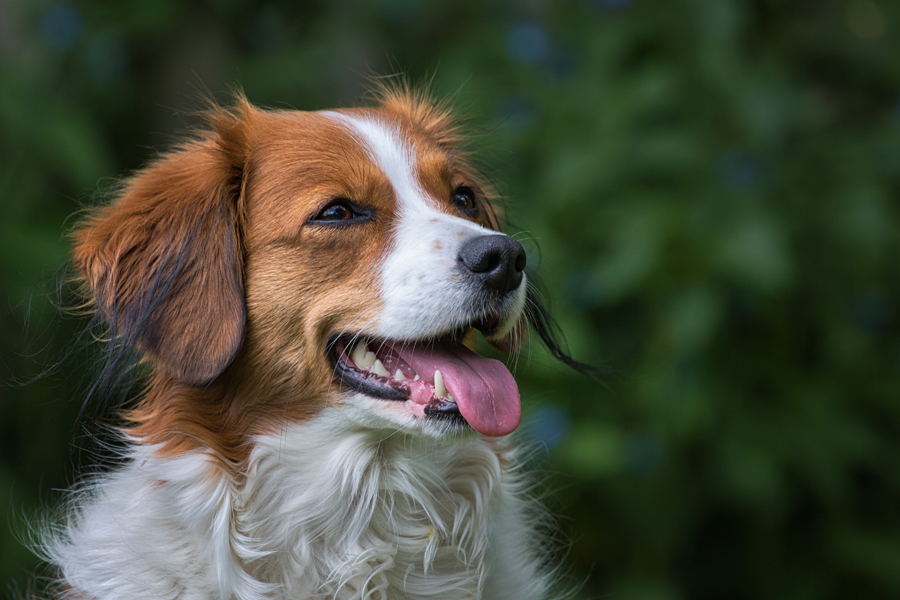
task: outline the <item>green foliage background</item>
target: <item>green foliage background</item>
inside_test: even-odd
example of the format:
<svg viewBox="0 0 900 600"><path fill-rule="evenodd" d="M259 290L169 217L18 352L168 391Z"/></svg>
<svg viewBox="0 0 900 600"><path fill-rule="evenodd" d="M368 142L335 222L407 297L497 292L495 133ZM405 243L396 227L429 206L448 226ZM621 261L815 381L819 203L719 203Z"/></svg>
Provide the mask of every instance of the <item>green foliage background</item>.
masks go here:
<svg viewBox="0 0 900 600"><path fill-rule="evenodd" d="M692 598L900 598L900 206L900 3L887 0L503 0L256 2L229 0L84 1L70 4L8 0L0 4L0 468L0 578L22 591L37 563L20 542L26 517L54 504L85 461L70 450L78 408L92 372L90 360L67 361L49 376L18 386L64 354L81 325L58 318L47 294L66 255L66 221L109 178L125 174L176 138L199 91L240 84L256 104L313 109L351 105L363 95L363 74L404 71L453 101L474 125L475 143L505 195L510 233L523 232L574 355L608 368L603 386L566 370L535 345L516 365L527 412L523 431L544 447L534 466L547 474L548 499L571 543L564 562L584 599L661 600Z"/></svg>

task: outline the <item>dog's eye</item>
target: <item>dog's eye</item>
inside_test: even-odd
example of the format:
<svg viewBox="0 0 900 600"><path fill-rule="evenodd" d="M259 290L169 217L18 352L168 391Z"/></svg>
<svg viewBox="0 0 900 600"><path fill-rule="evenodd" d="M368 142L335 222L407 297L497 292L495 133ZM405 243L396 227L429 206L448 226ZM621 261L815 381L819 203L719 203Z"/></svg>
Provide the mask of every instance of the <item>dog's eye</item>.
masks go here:
<svg viewBox="0 0 900 600"><path fill-rule="evenodd" d="M349 225L362 221L372 220L372 211L357 205L353 202L344 198L339 198L330 202L320 209L318 213L309 220L310 223L316 224L339 225L337 226Z"/></svg>
<svg viewBox="0 0 900 600"><path fill-rule="evenodd" d="M458 188L453 192L452 201L457 208L464 213L470 215L477 213L477 206L474 193L470 188L463 186Z"/></svg>
<svg viewBox="0 0 900 600"><path fill-rule="evenodd" d="M346 203L342 201L336 201L325 207L315 218L316 220L325 221L335 221L352 219L354 215L353 209Z"/></svg>

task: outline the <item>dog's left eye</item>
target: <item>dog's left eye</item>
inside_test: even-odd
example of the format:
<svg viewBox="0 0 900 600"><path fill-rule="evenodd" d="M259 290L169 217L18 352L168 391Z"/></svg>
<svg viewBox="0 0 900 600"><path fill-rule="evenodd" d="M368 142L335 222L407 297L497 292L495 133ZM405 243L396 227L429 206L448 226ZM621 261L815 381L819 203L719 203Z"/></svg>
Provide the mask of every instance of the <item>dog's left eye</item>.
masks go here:
<svg viewBox="0 0 900 600"><path fill-rule="evenodd" d="M453 192L452 201L455 206L461 211L466 214L472 214L477 213L477 206L474 193L470 188L463 186L458 188Z"/></svg>
<svg viewBox="0 0 900 600"><path fill-rule="evenodd" d="M350 224L356 221L371 220L371 212L356 205L352 202L346 199L336 199L324 206L315 216L310 219L310 223L325 223L339 225Z"/></svg>

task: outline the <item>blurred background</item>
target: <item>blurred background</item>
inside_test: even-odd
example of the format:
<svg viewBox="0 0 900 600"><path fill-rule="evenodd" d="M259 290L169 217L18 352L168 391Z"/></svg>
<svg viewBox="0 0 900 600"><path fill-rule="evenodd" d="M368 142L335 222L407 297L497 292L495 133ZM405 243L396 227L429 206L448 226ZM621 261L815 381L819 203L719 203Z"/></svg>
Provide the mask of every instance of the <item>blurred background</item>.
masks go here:
<svg viewBox="0 0 900 600"><path fill-rule="evenodd" d="M59 318L51 297L75 211L95 201L96 193L178 138L200 93L241 85L255 104L306 109L351 106L363 97L366 74L404 72L452 100L476 133L473 144L504 196L508 233L520 233L575 357L604 366L602 384L565 369L536 344L514 365L525 403L525 434L539 447L532 465L569 545L560 558L580 597L631 600L899 598L900 589L900 3L890 0L458 0L308 1L174 0L52 3L41 0L1 0L0 15L0 576L4 591L23 590L38 564L21 543L27 519L50 507L91 463L70 447L90 448L74 422L92 374L91 360L66 360L47 376L28 381L65 355L83 322Z"/></svg>

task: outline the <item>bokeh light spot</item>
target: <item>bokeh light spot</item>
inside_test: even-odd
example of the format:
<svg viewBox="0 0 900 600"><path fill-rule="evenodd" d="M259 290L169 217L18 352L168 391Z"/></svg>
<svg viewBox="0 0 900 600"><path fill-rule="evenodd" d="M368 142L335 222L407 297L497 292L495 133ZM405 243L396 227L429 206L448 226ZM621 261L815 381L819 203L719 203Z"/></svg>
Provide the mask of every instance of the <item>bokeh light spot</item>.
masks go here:
<svg viewBox="0 0 900 600"><path fill-rule="evenodd" d="M58 4L49 8L41 21L40 30L41 36L45 43L52 48L59 50L65 50L70 49L76 45L80 39L83 31L83 20L80 12L72 6L62 4Z"/></svg>
<svg viewBox="0 0 900 600"><path fill-rule="evenodd" d="M717 174L720 181L724 186L733 189L738 189L752 187L758 179L758 166L755 160L747 151L742 148L735 147L725 150L720 156L717 162Z"/></svg>
<svg viewBox="0 0 900 600"><path fill-rule="evenodd" d="M578 270L569 274L565 281L563 289L564 297L569 305L579 311L587 311L595 309L601 304L603 297L603 290L602 283L593 271L586 270Z"/></svg>
<svg viewBox="0 0 900 600"><path fill-rule="evenodd" d="M532 65L542 62L548 55L550 46L547 34L543 27L535 23L520 23L510 30L507 40L507 49L510 56L513 60L521 64Z"/></svg>
<svg viewBox="0 0 900 600"><path fill-rule="evenodd" d="M528 436L544 445L548 450L557 446L568 438L572 428L571 420L566 410L559 405L551 404L546 404L531 412L526 418L523 429Z"/></svg>

